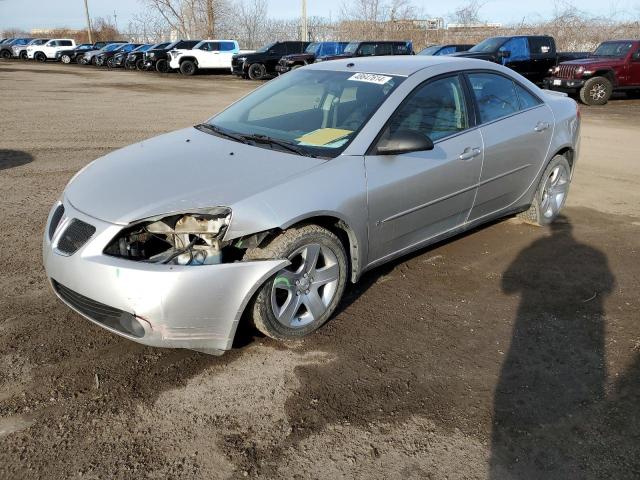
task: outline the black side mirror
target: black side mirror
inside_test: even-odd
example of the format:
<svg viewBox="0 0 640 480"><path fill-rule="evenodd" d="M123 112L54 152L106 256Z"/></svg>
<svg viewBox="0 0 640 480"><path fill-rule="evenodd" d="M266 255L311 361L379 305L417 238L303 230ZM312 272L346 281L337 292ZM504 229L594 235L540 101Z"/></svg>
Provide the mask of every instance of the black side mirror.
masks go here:
<svg viewBox="0 0 640 480"><path fill-rule="evenodd" d="M636 52L632 55L632 60L635 61L640 61L640 51Z"/></svg>
<svg viewBox="0 0 640 480"><path fill-rule="evenodd" d="M433 141L424 135L408 130L401 130L385 138L381 139L377 146L376 153L379 155L396 155L413 152L424 151L429 151L434 149Z"/></svg>
<svg viewBox="0 0 640 480"><path fill-rule="evenodd" d="M498 58L507 58L511 57L511 51L498 51L497 54Z"/></svg>

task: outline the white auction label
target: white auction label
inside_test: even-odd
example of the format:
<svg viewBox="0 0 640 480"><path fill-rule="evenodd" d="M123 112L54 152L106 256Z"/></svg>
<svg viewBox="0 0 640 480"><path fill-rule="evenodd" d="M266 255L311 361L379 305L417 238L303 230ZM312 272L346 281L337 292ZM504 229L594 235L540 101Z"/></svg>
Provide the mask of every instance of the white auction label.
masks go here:
<svg viewBox="0 0 640 480"><path fill-rule="evenodd" d="M351 76L348 80L365 82L383 85L393 78L392 77L382 75L366 73L358 73Z"/></svg>

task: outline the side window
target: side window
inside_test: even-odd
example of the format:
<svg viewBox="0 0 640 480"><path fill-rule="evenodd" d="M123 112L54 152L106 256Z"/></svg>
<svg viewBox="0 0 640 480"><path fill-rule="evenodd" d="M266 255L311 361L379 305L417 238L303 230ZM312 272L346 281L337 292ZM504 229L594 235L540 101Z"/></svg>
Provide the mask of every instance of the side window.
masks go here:
<svg viewBox="0 0 640 480"><path fill-rule="evenodd" d="M552 39L548 37L529 37L530 50L532 55L545 55L549 54L553 52L553 48Z"/></svg>
<svg viewBox="0 0 640 480"><path fill-rule="evenodd" d="M44 46L53 47L57 46L58 41L50 41L49 43Z"/></svg>
<svg viewBox="0 0 640 480"><path fill-rule="evenodd" d="M72 46L72 42L68 40L65 40L60 42L60 46Z"/></svg>
<svg viewBox="0 0 640 480"><path fill-rule="evenodd" d="M223 51L233 51L235 48L235 44L232 42L221 42L220 45L220 50Z"/></svg>
<svg viewBox="0 0 640 480"><path fill-rule="evenodd" d="M390 55L393 53L392 49L392 45L388 43L383 43L376 45L375 54L383 56L384 55Z"/></svg>
<svg viewBox="0 0 640 480"><path fill-rule="evenodd" d="M506 60L511 61L524 61L530 59L530 55L528 39L525 37L515 37L506 42L499 50L505 52L509 52L510 54Z"/></svg>
<svg viewBox="0 0 640 480"><path fill-rule="evenodd" d="M361 44L358 50L357 55L360 56L370 56L375 55L376 45L374 44L364 43L366 44Z"/></svg>
<svg viewBox="0 0 640 480"><path fill-rule="evenodd" d="M408 44L404 43L394 43L392 46L394 55L404 55L409 53L409 48Z"/></svg>
<svg viewBox="0 0 640 480"><path fill-rule="evenodd" d="M518 112L520 108L519 104L519 100L515 90L514 82L500 75L488 73L476 73L468 75L480 112L481 121L484 123L493 121Z"/></svg>
<svg viewBox="0 0 640 480"><path fill-rule="evenodd" d="M222 45L218 42L209 42L210 46L210 51L220 51L220 45Z"/></svg>
<svg viewBox="0 0 640 480"><path fill-rule="evenodd" d="M438 55L437 56L449 55L456 52L456 47L451 46L449 47L445 47L443 48L434 55Z"/></svg>
<svg viewBox="0 0 640 480"><path fill-rule="evenodd" d="M399 131L408 130L422 134L435 141L467 129L469 125L465 97L459 76L452 76L430 82L421 86L411 94L409 98L394 114L385 134L393 134Z"/></svg>
<svg viewBox="0 0 640 480"><path fill-rule="evenodd" d="M521 110L525 110L539 105L543 102L531 93L526 89L517 83L515 83L515 86L519 100L519 105Z"/></svg>

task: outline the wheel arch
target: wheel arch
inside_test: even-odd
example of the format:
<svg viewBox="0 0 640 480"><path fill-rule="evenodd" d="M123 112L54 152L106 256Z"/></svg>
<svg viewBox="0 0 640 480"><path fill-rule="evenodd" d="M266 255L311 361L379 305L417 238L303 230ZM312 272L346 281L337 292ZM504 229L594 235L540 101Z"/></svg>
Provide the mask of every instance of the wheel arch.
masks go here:
<svg viewBox="0 0 640 480"><path fill-rule="evenodd" d="M569 146L564 146L564 147L555 152L549 159L547 162L547 165L555 157L560 155L565 157L569 163L572 171L574 170L575 151L573 147Z"/></svg>
<svg viewBox="0 0 640 480"><path fill-rule="evenodd" d="M600 69L595 72L594 73L591 78L598 77L603 77L609 80L615 88L618 84L617 77L615 73L612 69Z"/></svg>
<svg viewBox="0 0 640 480"><path fill-rule="evenodd" d="M360 253L362 249L362 244L355 231L340 214L332 212L316 212L300 217L294 218L283 224L279 228L275 229L278 233L293 227L308 224L314 224L323 227L335 234L340 240L344 247L348 257L348 263L350 266L350 277L352 282L355 283L362 273L362 254Z"/></svg>
<svg viewBox="0 0 640 480"><path fill-rule="evenodd" d="M186 57L181 57L179 60L179 62L180 66L183 62L188 60L193 62L197 67L198 65L198 61L196 57L192 56L184 56Z"/></svg>

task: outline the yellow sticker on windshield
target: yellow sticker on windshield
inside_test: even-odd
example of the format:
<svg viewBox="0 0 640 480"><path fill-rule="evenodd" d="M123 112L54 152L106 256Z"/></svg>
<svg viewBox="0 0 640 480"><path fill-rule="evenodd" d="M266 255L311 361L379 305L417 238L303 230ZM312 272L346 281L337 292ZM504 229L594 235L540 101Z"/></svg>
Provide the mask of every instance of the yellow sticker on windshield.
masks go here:
<svg viewBox="0 0 640 480"><path fill-rule="evenodd" d="M330 128L322 128L306 134L296 139L298 141L302 144L320 146L329 144L345 137L354 132L349 130Z"/></svg>

